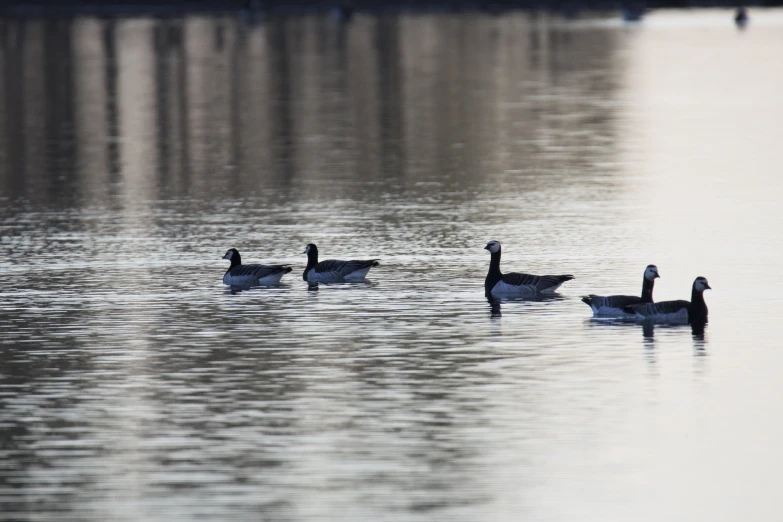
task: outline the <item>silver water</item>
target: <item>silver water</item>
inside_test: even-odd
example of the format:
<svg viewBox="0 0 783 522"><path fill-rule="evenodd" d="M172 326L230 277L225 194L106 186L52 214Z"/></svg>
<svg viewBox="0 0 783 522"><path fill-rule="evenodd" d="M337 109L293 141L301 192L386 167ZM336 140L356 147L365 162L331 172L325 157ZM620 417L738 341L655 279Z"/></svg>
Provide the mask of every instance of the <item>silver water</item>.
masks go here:
<svg viewBox="0 0 783 522"><path fill-rule="evenodd" d="M778 66L783 37L782 11L756 11L744 32L733 27L730 10L654 12L639 25L624 25L613 18L561 19L544 15L362 15L343 26L327 15L257 20L245 17L3 19L0 97L0 518L10 520L525 520L548 521L771 520L778 511L783 363L778 332L783 262L780 149L783 121L783 68ZM660 270L655 299L687 299L695 276L709 278L710 323L702 336L685 327L655 327L595 321L579 297L587 293L639 293L644 267L653 262ZM504 270L576 275L553 299L489 304L482 295L489 239L502 241ZM306 243L317 243L323 258L381 258L366 284L307 286L301 277ZM221 284L229 247L239 248L245 262L286 262L295 267L279 287L233 292Z"/></svg>

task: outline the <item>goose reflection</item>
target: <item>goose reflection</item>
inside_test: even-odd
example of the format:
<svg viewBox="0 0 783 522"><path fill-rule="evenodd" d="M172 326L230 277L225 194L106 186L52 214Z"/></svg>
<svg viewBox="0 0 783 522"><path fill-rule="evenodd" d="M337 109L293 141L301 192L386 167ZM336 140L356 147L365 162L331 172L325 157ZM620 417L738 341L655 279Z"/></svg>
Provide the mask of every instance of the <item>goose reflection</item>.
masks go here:
<svg viewBox="0 0 783 522"><path fill-rule="evenodd" d="M328 282L307 282L307 292L318 292L320 287L332 287L336 289L342 288L346 290L350 288L364 287L369 288L378 286L377 282L365 279L360 281L350 281Z"/></svg>
<svg viewBox="0 0 783 522"><path fill-rule="evenodd" d="M649 339L653 339L656 327L670 329L684 329L685 325L690 326L693 339L699 342L703 345L705 341L706 322L695 322L688 325L686 324L661 324L651 320L647 320L636 323L642 325L643 337Z"/></svg>
<svg viewBox="0 0 783 522"><path fill-rule="evenodd" d="M654 337L654 333L655 325L654 321L650 320L645 320L647 321L642 321L642 334L644 339L652 341Z"/></svg>
<svg viewBox="0 0 783 522"><path fill-rule="evenodd" d="M618 318L598 318L592 317L583 321L585 325L591 328L621 329L626 328L636 328L637 324L642 324L633 321L629 321Z"/></svg>
<svg viewBox="0 0 783 522"><path fill-rule="evenodd" d="M642 326L643 336L651 339L654 337L655 327L663 328L680 329L686 326L690 326L692 335L695 341L699 341L703 342L705 339L704 335L706 329L707 321L697 321L690 323L660 323L650 319L646 319L635 323Z"/></svg>
<svg viewBox="0 0 783 522"><path fill-rule="evenodd" d="M498 318L502 317L501 300L492 296L489 292L486 297L488 302L490 306L490 318Z"/></svg>
<svg viewBox="0 0 783 522"><path fill-rule="evenodd" d="M637 328L641 325L642 333L642 338L645 344L650 347L654 344L656 327L661 329L682 330L686 326L690 326L695 348L703 351L706 346L705 331L707 322L695 322L691 324L685 323L680 324L674 323L658 323L652 319L632 321L626 321L619 319L599 319L591 318L584 321L586 326L593 328Z"/></svg>
<svg viewBox="0 0 783 522"><path fill-rule="evenodd" d="M227 295L237 295L243 292L253 291L251 292L261 291L259 292L274 290L278 290L282 288L289 288L289 285L283 284L271 284L267 285L236 285L224 286L224 293Z"/></svg>
<svg viewBox="0 0 783 522"><path fill-rule="evenodd" d="M564 297L558 294L539 295L531 296L505 296L501 297L495 296L488 292L485 292L485 297L490 307L490 318L497 318L502 317L501 305L504 303L535 302L541 302L560 301L565 299Z"/></svg>
<svg viewBox="0 0 783 522"><path fill-rule="evenodd" d="M703 322L699 322L691 324L692 335L694 347L697 351L703 351L705 349L707 340L705 336L707 321ZM699 355L704 355L703 353L699 353Z"/></svg>

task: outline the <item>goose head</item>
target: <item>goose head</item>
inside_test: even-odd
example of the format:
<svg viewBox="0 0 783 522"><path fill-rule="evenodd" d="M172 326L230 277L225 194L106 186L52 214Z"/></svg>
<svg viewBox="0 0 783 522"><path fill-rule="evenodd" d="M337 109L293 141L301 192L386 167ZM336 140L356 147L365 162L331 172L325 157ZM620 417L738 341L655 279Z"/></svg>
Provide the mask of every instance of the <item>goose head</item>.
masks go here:
<svg viewBox="0 0 783 522"><path fill-rule="evenodd" d="M500 250L501 246L499 242L494 240L490 240L484 248L492 253L496 253Z"/></svg>
<svg viewBox="0 0 783 522"><path fill-rule="evenodd" d="M706 278L701 276L696 278L693 284L693 288L700 293L706 290L711 288Z"/></svg>
<svg viewBox="0 0 783 522"><path fill-rule="evenodd" d="M318 250L316 245L312 243L311 243L306 246L306 247L303 253L310 255L312 255L317 254Z"/></svg>
<svg viewBox="0 0 783 522"><path fill-rule="evenodd" d="M658 272L657 266L653 265L648 265L646 268L644 275L644 278L648 280L653 281L655 278L659 278L660 276Z"/></svg>
<svg viewBox="0 0 783 522"><path fill-rule="evenodd" d="M241 264L241 257L239 252L235 249L231 247L225 254L222 258L228 260L233 264Z"/></svg>

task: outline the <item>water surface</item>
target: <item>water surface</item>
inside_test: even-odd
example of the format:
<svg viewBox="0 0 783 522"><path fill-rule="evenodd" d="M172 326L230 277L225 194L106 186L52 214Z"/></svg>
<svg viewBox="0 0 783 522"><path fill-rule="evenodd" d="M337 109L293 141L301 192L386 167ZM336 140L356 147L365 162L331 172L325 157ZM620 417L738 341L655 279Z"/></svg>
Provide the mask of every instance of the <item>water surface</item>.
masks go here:
<svg viewBox="0 0 783 522"><path fill-rule="evenodd" d="M783 258L779 139L783 131L782 12L757 10L745 32L732 26L730 11L656 12L635 27L602 17L570 22L543 15L359 15L349 26L315 15L251 23L238 17L2 19L0 123L0 518L12 520L541 520L763 520L778 512L783 362L777 330ZM687 298L695 276L709 277L710 323L702 336L686 328L595 322L579 297L587 293L638 293L648 263L658 264L657 300ZM490 238L503 242L504 270L575 274L554 300L489 304L482 292ZM323 258L381 258L366 284L308 286L301 279L306 243L317 242ZM245 262L286 262L296 268L279 287L233 292L221 284L229 247L239 248Z"/></svg>

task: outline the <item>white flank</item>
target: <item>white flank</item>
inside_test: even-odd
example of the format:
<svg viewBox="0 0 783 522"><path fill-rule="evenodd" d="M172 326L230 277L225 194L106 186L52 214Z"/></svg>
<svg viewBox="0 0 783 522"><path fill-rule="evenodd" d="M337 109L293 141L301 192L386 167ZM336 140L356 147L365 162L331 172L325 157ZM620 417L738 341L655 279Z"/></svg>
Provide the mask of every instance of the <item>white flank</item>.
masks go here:
<svg viewBox="0 0 783 522"><path fill-rule="evenodd" d="M258 279L258 283L262 285L269 284L276 284L280 282L285 272L281 270L280 272L266 276L262 278Z"/></svg>
<svg viewBox="0 0 783 522"><path fill-rule="evenodd" d="M359 281L364 279L372 267L368 267L363 269L357 270L345 275L344 278L347 281Z"/></svg>
<svg viewBox="0 0 783 522"><path fill-rule="evenodd" d="M535 287L531 285L510 285L500 280L492 289L491 292L494 295L534 295L537 293Z"/></svg>
<svg viewBox="0 0 783 522"><path fill-rule="evenodd" d="M625 312L622 309L613 307L603 306L600 307L592 306L594 316L608 317L623 318L633 318L633 315Z"/></svg>
<svg viewBox="0 0 783 522"><path fill-rule="evenodd" d="M647 321L652 321L659 324L686 324L688 321L688 312L687 308L684 308L675 313L663 314L647 315L647 316L637 313L636 315L637 319Z"/></svg>

